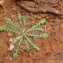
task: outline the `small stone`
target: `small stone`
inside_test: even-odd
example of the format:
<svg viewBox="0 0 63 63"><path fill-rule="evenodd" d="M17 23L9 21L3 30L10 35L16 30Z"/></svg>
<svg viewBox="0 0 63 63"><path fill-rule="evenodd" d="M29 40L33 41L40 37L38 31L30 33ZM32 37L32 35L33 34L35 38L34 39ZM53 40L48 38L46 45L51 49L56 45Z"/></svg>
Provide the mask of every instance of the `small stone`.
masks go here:
<svg viewBox="0 0 63 63"><path fill-rule="evenodd" d="M11 43L9 50L13 50L15 46L12 44Z"/></svg>

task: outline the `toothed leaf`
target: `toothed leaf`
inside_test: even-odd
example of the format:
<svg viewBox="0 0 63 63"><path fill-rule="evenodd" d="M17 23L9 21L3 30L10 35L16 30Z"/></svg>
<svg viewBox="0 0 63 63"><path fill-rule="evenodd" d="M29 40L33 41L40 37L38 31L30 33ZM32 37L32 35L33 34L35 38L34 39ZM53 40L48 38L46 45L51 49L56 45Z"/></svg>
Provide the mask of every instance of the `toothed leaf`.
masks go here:
<svg viewBox="0 0 63 63"><path fill-rule="evenodd" d="M27 41L34 47L32 48L34 48L39 51L40 51L40 48L35 44L26 36Z"/></svg>
<svg viewBox="0 0 63 63"><path fill-rule="evenodd" d="M3 26L0 26L0 31L5 31L7 29Z"/></svg>
<svg viewBox="0 0 63 63"><path fill-rule="evenodd" d="M26 34L29 36L39 38L45 38L49 36L50 35L46 33L43 33L39 34Z"/></svg>
<svg viewBox="0 0 63 63"><path fill-rule="evenodd" d="M43 29L39 26L38 26L35 28L31 30L41 30Z"/></svg>
<svg viewBox="0 0 63 63"><path fill-rule="evenodd" d="M6 23L9 24L13 25L14 24L12 20L9 18L5 18Z"/></svg>
<svg viewBox="0 0 63 63"><path fill-rule="evenodd" d="M41 19L37 25L40 24L38 25L43 24L46 22L46 19Z"/></svg>
<svg viewBox="0 0 63 63"><path fill-rule="evenodd" d="M30 52L30 48L28 43L26 39L25 42L25 50L28 52Z"/></svg>
<svg viewBox="0 0 63 63"><path fill-rule="evenodd" d="M41 25L39 24L44 24L46 21L46 19L42 19L35 25L31 27L33 28L30 28L27 32L34 30L32 29L38 28L36 27Z"/></svg>
<svg viewBox="0 0 63 63"><path fill-rule="evenodd" d="M21 25L25 25L26 23L26 17L24 16L20 16L22 15L18 14L18 18Z"/></svg>
<svg viewBox="0 0 63 63"><path fill-rule="evenodd" d="M24 25L26 24L26 17L24 16L22 16L22 20Z"/></svg>
<svg viewBox="0 0 63 63"><path fill-rule="evenodd" d="M19 14L18 13L18 17L20 25L22 25L21 15Z"/></svg>
<svg viewBox="0 0 63 63"><path fill-rule="evenodd" d="M13 43L14 44L18 43L21 39L21 36L20 36L16 38Z"/></svg>
<svg viewBox="0 0 63 63"><path fill-rule="evenodd" d="M43 37L40 37L40 34L26 34L31 37L41 38Z"/></svg>
<svg viewBox="0 0 63 63"><path fill-rule="evenodd" d="M43 33L42 36L44 38L48 37L50 35L46 33ZM40 36L41 36L41 35L40 34Z"/></svg>

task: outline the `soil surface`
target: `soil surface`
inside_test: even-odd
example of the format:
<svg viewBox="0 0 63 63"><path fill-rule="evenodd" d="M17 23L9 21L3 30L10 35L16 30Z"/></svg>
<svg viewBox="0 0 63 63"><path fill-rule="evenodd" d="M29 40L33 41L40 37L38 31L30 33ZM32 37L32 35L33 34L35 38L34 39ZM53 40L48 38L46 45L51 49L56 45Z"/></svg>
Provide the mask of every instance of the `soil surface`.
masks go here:
<svg viewBox="0 0 63 63"><path fill-rule="evenodd" d="M10 36L9 37L7 32L0 32L0 63L63 63L63 0L18 0L20 1L16 0L7 0L2 4L0 4L0 25L8 26L7 25L5 22L4 18L7 17L11 18L12 20L16 22L18 21L17 16L18 12L19 13L22 15L26 16L28 20L27 19L28 23L27 21L27 26L30 27L36 23L38 23L36 22L43 18L47 18L45 19L47 20L43 27L45 28L46 26L46 32L50 35L48 38L42 39L44 38L40 39L35 39L34 41L41 49L39 52L32 48L31 47L31 51L29 53L25 51L23 46L21 46L21 48L19 52L19 56L16 60L12 60L11 55L12 57L12 51L9 51L9 45L12 43L8 40L11 38L15 38L16 36L17 35L13 34Z"/></svg>

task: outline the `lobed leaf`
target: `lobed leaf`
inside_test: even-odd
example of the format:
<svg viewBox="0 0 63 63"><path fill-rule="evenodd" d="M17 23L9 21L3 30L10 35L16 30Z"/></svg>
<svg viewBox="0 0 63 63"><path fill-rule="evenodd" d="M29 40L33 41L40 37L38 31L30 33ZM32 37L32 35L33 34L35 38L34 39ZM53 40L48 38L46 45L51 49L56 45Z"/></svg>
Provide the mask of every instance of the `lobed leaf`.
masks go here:
<svg viewBox="0 0 63 63"><path fill-rule="evenodd" d="M35 28L31 30L41 30L43 29L39 26L38 26Z"/></svg>
<svg viewBox="0 0 63 63"><path fill-rule="evenodd" d="M49 35L50 34L44 33L39 35L41 36L39 37L47 38Z"/></svg>
<svg viewBox="0 0 63 63"><path fill-rule="evenodd" d="M22 25L21 15L19 14L18 13L18 17L20 25Z"/></svg>
<svg viewBox="0 0 63 63"><path fill-rule="evenodd" d="M27 24L26 23L26 19L27 20L25 16L22 16L23 25Z"/></svg>
<svg viewBox="0 0 63 63"><path fill-rule="evenodd" d="M27 34L27 36L39 38L43 38L39 36L41 35L40 34Z"/></svg>
<svg viewBox="0 0 63 63"><path fill-rule="evenodd" d="M19 23L22 25L25 25L26 23L26 17L24 16L20 16L22 15L18 14Z"/></svg>
<svg viewBox="0 0 63 63"><path fill-rule="evenodd" d="M30 28L27 32L34 30L32 29L38 28L36 27L41 25L39 24L44 24L46 21L46 19L42 19L35 25L31 27L33 28Z"/></svg>
<svg viewBox="0 0 63 63"><path fill-rule="evenodd" d="M34 48L39 51L40 51L40 48L35 44L26 36L25 36L27 40L33 47Z"/></svg>
<svg viewBox="0 0 63 63"><path fill-rule="evenodd" d="M0 26L0 31L5 31L7 29L3 26Z"/></svg>
<svg viewBox="0 0 63 63"><path fill-rule="evenodd" d="M37 22L37 25L44 24L46 22L46 18L45 20L44 18L40 20L38 24Z"/></svg>
<svg viewBox="0 0 63 63"><path fill-rule="evenodd" d="M28 42L27 44L27 40L25 40L25 50L28 52L30 52L30 48Z"/></svg>
<svg viewBox="0 0 63 63"><path fill-rule="evenodd" d="M5 18L6 23L9 24L13 25L14 24L12 20L9 18Z"/></svg>
<svg viewBox="0 0 63 63"><path fill-rule="evenodd" d="M11 26L16 28L17 29L18 29L18 25L15 23L9 18L5 18L6 23L11 25Z"/></svg>
<svg viewBox="0 0 63 63"><path fill-rule="evenodd" d="M21 41L21 36L17 37L14 41L13 44L19 43L20 39Z"/></svg>
<svg viewBox="0 0 63 63"><path fill-rule="evenodd" d="M50 35L46 33L42 33L40 34L27 34L27 36L29 36L39 38L45 38L49 36Z"/></svg>

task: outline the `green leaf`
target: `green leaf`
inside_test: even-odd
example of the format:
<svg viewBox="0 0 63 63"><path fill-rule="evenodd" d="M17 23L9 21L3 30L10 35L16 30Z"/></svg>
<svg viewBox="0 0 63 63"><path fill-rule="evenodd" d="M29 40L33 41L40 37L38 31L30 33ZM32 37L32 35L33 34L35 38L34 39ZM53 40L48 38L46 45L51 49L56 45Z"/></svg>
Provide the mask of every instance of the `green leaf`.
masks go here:
<svg viewBox="0 0 63 63"><path fill-rule="evenodd" d="M43 33L42 36L44 38L48 37L50 35L46 33Z"/></svg>
<svg viewBox="0 0 63 63"><path fill-rule="evenodd" d="M41 30L43 29L39 26L38 26L35 28L31 30Z"/></svg>
<svg viewBox="0 0 63 63"><path fill-rule="evenodd" d="M34 48L39 51L40 51L40 48L35 44L26 36L25 36L27 40L33 47Z"/></svg>
<svg viewBox="0 0 63 63"><path fill-rule="evenodd" d="M49 36L50 35L46 33L42 33L40 34L27 34L27 36L29 36L39 38L45 38Z"/></svg>
<svg viewBox="0 0 63 63"><path fill-rule="evenodd" d="M24 25L26 24L26 20L27 20L25 16L22 16L22 20Z"/></svg>
<svg viewBox="0 0 63 63"><path fill-rule="evenodd" d="M20 16L22 15L18 14L19 23L22 25L25 25L26 24L26 20L27 20L25 16Z"/></svg>
<svg viewBox="0 0 63 63"><path fill-rule="evenodd" d="M21 20L21 16L19 12L18 17L18 19Z"/></svg>
<svg viewBox="0 0 63 63"><path fill-rule="evenodd" d="M21 39L21 36L17 37L14 41L13 44L19 43Z"/></svg>
<svg viewBox="0 0 63 63"><path fill-rule="evenodd" d="M43 38L39 36L41 35L40 34L27 34L27 36L39 38Z"/></svg>
<svg viewBox="0 0 63 63"><path fill-rule="evenodd" d="M27 40L25 40L25 50L28 52L30 52L30 48L28 42L27 44Z"/></svg>
<svg viewBox="0 0 63 63"><path fill-rule="evenodd" d="M16 31L9 27L5 29L7 30L5 31L13 32L11 33L16 33Z"/></svg>
<svg viewBox="0 0 63 63"><path fill-rule="evenodd" d="M22 18L19 12L18 17L20 25L22 25L22 21L21 18Z"/></svg>
<svg viewBox="0 0 63 63"><path fill-rule="evenodd" d="M25 48L27 52L30 52L30 49L29 45L26 45Z"/></svg>
<svg viewBox="0 0 63 63"><path fill-rule="evenodd" d="M44 19L41 19L37 25L40 24L38 25L43 24L46 22L46 19L42 18Z"/></svg>
<svg viewBox="0 0 63 63"><path fill-rule="evenodd" d="M30 28L27 32L31 31L37 27L38 26L40 26L40 24L44 24L46 21L46 19L42 19L35 25L31 27L33 28Z"/></svg>
<svg viewBox="0 0 63 63"><path fill-rule="evenodd" d="M16 53L13 53L13 57L11 58L16 59L18 57L18 53L14 52Z"/></svg>
<svg viewBox="0 0 63 63"><path fill-rule="evenodd" d="M17 48L15 53L13 53L13 59L15 59L19 56L18 55L19 48L22 42L22 37L23 39L22 35L20 38L21 38Z"/></svg>
<svg viewBox="0 0 63 63"><path fill-rule="evenodd" d="M16 50L16 53L18 53L20 46L22 43L23 36L21 36L19 41L18 46ZM16 43L16 42L15 41L15 43Z"/></svg>
<svg viewBox="0 0 63 63"><path fill-rule="evenodd" d="M0 26L0 31L5 31L7 29L3 26Z"/></svg>
<svg viewBox="0 0 63 63"><path fill-rule="evenodd" d="M9 18L5 18L6 23L9 24L13 25L14 24L12 20Z"/></svg>
<svg viewBox="0 0 63 63"><path fill-rule="evenodd" d="M16 30L21 32L21 30L20 30L18 25L15 23L9 18L5 18L6 23L10 24L12 28L15 28ZM10 31L10 30L9 29L9 31Z"/></svg>

